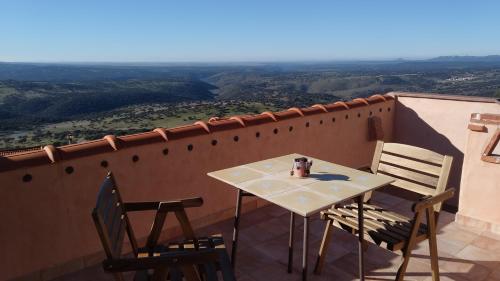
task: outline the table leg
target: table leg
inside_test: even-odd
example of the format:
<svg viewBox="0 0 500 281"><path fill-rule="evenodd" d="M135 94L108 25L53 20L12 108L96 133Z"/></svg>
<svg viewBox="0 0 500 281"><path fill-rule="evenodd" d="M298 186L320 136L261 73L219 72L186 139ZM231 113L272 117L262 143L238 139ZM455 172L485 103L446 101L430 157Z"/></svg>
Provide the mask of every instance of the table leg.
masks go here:
<svg viewBox="0 0 500 281"><path fill-rule="evenodd" d="M234 225L232 243L231 259L231 263L234 270L236 263L236 254L238 238L239 226L240 217L241 213L242 195L242 190L238 188L237 195L236 209L235 216Z"/></svg>
<svg viewBox="0 0 500 281"><path fill-rule="evenodd" d="M293 251L294 237L295 221L295 217L293 212L290 212L290 222L289 239L289 243L288 248L289 246L288 265L288 273L290 273L292 272L293 262Z"/></svg>
<svg viewBox="0 0 500 281"><path fill-rule="evenodd" d="M358 199L358 225L359 227L358 232L359 250L358 248L359 258L359 275L360 281L364 281L364 245L363 247L364 241L364 215L363 208L364 208L363 204L364 196L360 196Z"/></svg>
<svg viewBox="0 0 500 281"><path fill-rule="evenodd" d="M307 280L307 265L308 249L309 223L309 219L308 217L304 217L304 223L303 228L304 226L303 241L303 248L302 267L302 279L303 281Z"/></svg>

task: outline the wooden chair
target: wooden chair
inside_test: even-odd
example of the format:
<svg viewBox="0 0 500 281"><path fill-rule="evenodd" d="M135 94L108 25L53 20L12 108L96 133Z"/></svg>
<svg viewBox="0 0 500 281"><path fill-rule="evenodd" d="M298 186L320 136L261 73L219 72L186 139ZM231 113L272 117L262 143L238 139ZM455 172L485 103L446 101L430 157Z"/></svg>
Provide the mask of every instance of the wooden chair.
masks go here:
<svg viewBox="0 0 500 281"><path fill-rule="evenodd" d="M412 206L414 214L412 219L369 203L371 194L366 194L364 199L365 203L363 208L364 216L364 230L377 245L384 247L391 251L402 251L402 261L396 276L396 280L403 280L411 252L417 243L428 239L431 259L432 276L434 281L439 280L439 274L436 235L436 227L439 213L441 209L442 202L452 197L455 189L450 188L445 191L452 162L452 156L444 156L425 149L397 143L385 143L378 140L370 170L375 174L390 176L395 179L391 186L415 192L424 196ZM320 274L324 262L326 251L330 242L333 225L349 231L354 234L358 234L358 204L346 204L335 206L328 210L321 212L321 218L327 222L314 273ZM426 224L421 223L425 214Z"/></svg>
<svg viewBox="0 0 500 281"><path fill-rule="evenodd" d="M134 280L184 280L192 281L209 280L218 280L218 270L224 281L235 280L234 274L221 235L196 239L184 208L201 206L203 202L202 198L192 198L175 201L161 202L123 202L112 174L109 173L103 183L98 194L96 207L92 210L92 216L107 258L103 263L104 270L113 274L117 281L124 280L123 272L130 271L136 271ZM128 212L156 210L156 214L145 247L139 248L128 217ZM181 226L185 240L167 245L159 245L158 241L168 212L174 213ZM126 232L132 248L132 255L122 256L122 250L125 233Z"/></svg>

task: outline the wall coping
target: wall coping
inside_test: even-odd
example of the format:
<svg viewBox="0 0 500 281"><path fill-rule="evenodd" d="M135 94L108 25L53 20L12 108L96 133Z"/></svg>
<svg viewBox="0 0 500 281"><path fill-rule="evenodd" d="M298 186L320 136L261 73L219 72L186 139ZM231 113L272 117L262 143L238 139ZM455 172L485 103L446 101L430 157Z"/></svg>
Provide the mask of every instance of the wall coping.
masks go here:
<svg viewBox="0 0 500 281"><path fill-rule="evenodd" d="M393 92L390 92L386 95L391 95L397 97L421 98L433 99L446 100L462 101L469 102L493 103L500 103L500 99L491 98L487 97L469 96L453 95L445 95L428 93L406 92L402 92L397 91Z"/></svg>
<svg viewBox="0 0 500 281"><path fill-rule="evenodd" d="M299 108L295 107L279 112L271 112L267 111L260 114L250 115L240 115L221 118L217 117L210 118L207 122L203 121L197 121L192 124L170 128L157 128L151 131L142 133L121 136L107 135L100 139L56 147L48 145L39 150L27 151L0 156L0 173L17 169L36 166L48 165L68 160L104 153L114 152L122 149L149 144L169 142L175 140L214 133L220 131L232 130L269 123L277 122L294 118L304 118L311 115L322 114L339 111L343 111L396 99L391 95L387 94L383 95L377 94L366 98L357 98L347 102L339 101L329 104L316 104L312 106L304 108Z"/></svg>

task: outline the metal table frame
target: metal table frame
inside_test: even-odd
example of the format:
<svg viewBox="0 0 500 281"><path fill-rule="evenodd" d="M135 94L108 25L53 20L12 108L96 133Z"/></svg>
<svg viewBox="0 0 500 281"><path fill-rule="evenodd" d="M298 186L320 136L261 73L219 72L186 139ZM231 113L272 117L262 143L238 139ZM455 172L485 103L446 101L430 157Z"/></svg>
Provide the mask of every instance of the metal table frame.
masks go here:
<svg viewBox="0 0 500 281"><path fill-rule="evenodd" d="M359 230L358 231L358 240L359 276L361 281L365 281L364 266L364 252L363 248L364 240L364 224L363 203L364 193L357 198L359 212L358 217ZM237 194L236 207L234 225L232 242L231 261L233 268L235 268L236 262L236 255L241 213L242 199L246 196L256 196L248 192L238 189ZM309 217L305 216L303 220L304 225L303 234L302 269L302 280L307 280L307 264L309 245ZM289 243L288 246L289 250L288 257L288 273L292 273L293 262L295 219L295 213L291 212L290 213Z"/></svg>

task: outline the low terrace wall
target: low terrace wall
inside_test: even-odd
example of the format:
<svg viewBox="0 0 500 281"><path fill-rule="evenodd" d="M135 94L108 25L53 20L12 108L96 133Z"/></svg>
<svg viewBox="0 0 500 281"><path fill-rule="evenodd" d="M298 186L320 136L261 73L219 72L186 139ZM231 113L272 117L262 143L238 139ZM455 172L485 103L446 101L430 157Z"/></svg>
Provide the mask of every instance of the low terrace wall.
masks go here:
<svg viewBox="0 0 500 281"><path fill-rule="evenodd" d="M467 127L472 113L500 113L500 105L497 100L490 98L460 96L438 95L414 93L393 92L389 94L396 95L396 111L394 127L394 141L404 143L429 149L439 153L453 156L454 158L448 185L450 187L461 188L462 172L462 168L467 145ZM458 202L459 192L456 192L455 198L448 200L445 206L447 210L456 211L458 208Z"/></svg>
<svg viewBox="0 0 500 281"><path fill-rule="evenodd" d="M0 216L2 224L0 232L0 280L24 276L31 280L47 280L67 272L76 270L100 262L102 249L90 215L99 186L108 171L113 171L125 201L173 200L181 197L202 196L205 201L203 207L189 210L188 214L193 222L198 227L231 217L234 211L236 193L234 189L207 176L207 172L290 153L296 152L354 167L370 164L375 144L374 137L392 140L395 102L391 96L376 95L369 98L299 109L295 108L282 112L236 117L169 129L159 129L145 133L120 137L108 136L100 140L60 147L46 146L44 150L0 157ZM131 218L137 237L145 237L149 231L152 213L142 215L133 214ZM179 233L177 228L170 225L163 234L172 236ZM248 200L246 209L257 207L260 203ZM368 122L374 118L379 118L380 123Z"/></svg>

